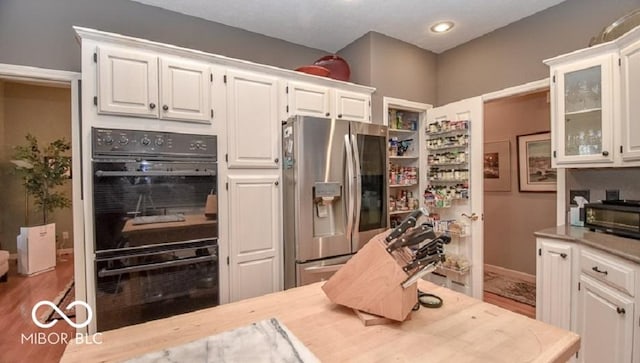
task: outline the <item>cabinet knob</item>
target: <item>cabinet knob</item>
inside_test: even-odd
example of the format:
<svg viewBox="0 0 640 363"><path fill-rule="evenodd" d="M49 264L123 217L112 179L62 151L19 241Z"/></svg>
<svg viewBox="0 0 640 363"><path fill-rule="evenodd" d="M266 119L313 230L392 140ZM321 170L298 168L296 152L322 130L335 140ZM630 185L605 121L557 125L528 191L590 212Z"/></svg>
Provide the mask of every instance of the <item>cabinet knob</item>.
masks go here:
<svg viewBox="0 0 640 363"><path fill-rule="evenodd" d="M168 105L163 105L163 107L162 107L164 111L167 111L169 109Z"/></svg>
<svg viewBox="0 0 640 363"><path fill-rule="evenodd" d="M623 308L617 307L616 310L618 314L623 315L626 313L625 309Z"/></svg>
<svg viewBox="0 0 640 363"><path fill-rule="evenodd" d="M602 155L605 156L605 157L609 155L609 152L607 151L602 151Z"/></svg>
<svg viewBox="0 0 640 363"><path fill-rule="evenodd" d="M562 253L560 254L561 258L566 259L567 258L567 254L566 253Z"/></svg>
<svg viewBox="0 0 640 363"><path fill-rule="evenodd" d="M149 106L150 109L155 109L156 106L155 103L150 103Z"/></svg>
<svg viewBox="0 0 640 363"><path fill-rule="evenodd" d="M274 161L276 164L279 162L279 158L275 158Z"/></svg>
<svg viewBox="0 0 640 363"><path fill-rule="evenodd" d="M596 266L595 266L591 269L594 271L598 273L605 274L603 275L608 275L608 271L606 270L601 270Z"/></svg>
<svg viewBox="0 0 640 363"><path fill-rule="evenodd" d="M280 184L278 183L280 182L276 181L274 182L275 186L278 186Z"/></svg>
<svg viewBox="0 0 640 363"><path fill-rule="evenodd" d="M338 114L337 116L338 118L342 118L342 114Z"/></svg>
<svg viewBox="0 0 640 363"><path fill-rule="evenodd" d="M330 116L330 114L328 111L325 116L328 117Z"/></svg>

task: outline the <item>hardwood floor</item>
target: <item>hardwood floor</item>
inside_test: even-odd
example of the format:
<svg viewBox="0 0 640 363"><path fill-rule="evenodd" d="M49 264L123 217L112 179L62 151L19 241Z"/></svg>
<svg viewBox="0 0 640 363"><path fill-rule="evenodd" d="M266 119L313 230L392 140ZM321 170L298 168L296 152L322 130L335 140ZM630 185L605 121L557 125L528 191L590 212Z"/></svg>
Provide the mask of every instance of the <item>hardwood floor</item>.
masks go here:
<svg viewBox="0 0 640 363"><path fill-rule="evenodd" d="M75 329L63 321L48 329L39 328L32 322L31 315L32 307L41 300L53 300L65 287L73 277L73 256L65 255L58 259L57 266L54 270L30 277L18 276L16 261L11 259L8 282L0 284L0 363L58 362L67 344L34 344L27 341L21 342L21 336L33 333L65 333L70 336L75 333ZM42 307L37 311L40 315L45 308Z"/></svg>
<svg viewBox="0 0 640 363"><path fill-rule="evenodd" d="M535 307L510 299L485 291L483 295L483 299L485 302L490 303L511 311L527 316L531 318L535 319Z"/></svg>

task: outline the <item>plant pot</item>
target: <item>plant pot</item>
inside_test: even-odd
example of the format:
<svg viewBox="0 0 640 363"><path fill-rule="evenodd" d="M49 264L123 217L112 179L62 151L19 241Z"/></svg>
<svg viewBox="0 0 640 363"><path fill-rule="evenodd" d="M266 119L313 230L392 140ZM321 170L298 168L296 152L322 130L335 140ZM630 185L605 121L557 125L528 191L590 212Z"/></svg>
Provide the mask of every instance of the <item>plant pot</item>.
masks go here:
<svg viewBox="0 0 640 363"><path fill-rule="evenodd" d="M32 227L21 227L20 233L17 237L18 261L18 273L24 275L32 275L55 269L56 263L55 222L50 224Z"/></svg>

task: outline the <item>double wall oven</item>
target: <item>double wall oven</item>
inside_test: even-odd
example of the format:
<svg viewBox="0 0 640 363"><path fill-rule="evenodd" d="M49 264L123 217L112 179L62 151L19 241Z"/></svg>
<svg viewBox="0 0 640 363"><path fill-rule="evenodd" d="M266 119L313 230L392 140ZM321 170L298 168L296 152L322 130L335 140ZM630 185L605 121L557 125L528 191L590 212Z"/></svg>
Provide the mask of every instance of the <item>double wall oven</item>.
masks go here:
<svg viewBox="0 0 640 363"><path fill-rule="evenodd" d="M92 131L92 146L95 272L95 311L97 330L103 331L195 310L219 304L218 254L216 136L95 128Z"/></svg>

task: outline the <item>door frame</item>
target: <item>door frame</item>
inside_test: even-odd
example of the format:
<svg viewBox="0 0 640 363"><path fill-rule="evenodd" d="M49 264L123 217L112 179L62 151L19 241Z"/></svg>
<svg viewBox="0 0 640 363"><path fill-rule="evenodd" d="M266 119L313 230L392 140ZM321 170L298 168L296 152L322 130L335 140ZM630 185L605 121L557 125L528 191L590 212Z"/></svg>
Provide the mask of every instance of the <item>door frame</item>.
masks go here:
<svg viewBox="0 0 640 363"><path fill-rule="evenodd" d="M518 96L536 92L546 89L550 89L551 85L550 78L545 78L543 79L507 88L494 92L486 93L481 96L485 104L486 103L495 100L514 96ZM564 168L557 168L556 219L556 226L566 225L565 217L566 203L566 172Z"/></svg>
<svg viewBox="0 0 640 363"><path fill-rule="evenodd" d="M82 200L82 191L80 129L81 116L80 111L80 89L81 73L75 72L27 66L0 63L0 80L23 82L44 86L69 88L71 93L71 118L72 168L76 177L72 179L72 207L73 223L74 281L75 294L76 300L87 301L85 265L84 232L84 210ZM78 309L76 313L77 321L85 321L87 317L85 309ZM80 333L87 333L87 328L76 329Z"/></svg>

